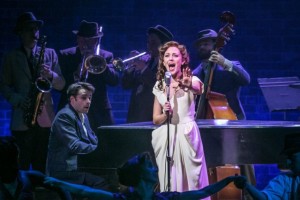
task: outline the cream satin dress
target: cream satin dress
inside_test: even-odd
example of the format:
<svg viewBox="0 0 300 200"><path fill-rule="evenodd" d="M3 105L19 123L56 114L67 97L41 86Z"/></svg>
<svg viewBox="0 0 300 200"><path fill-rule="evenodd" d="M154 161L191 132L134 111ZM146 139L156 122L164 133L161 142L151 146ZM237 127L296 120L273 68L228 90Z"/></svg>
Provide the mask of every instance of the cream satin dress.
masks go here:
<svg viewBox="0 0 300 200"><path fill-rule="evenodd" d="M194 119L195 113L195 107L194 94L190 91L185 91L180 89L175 92L174 97L170 97L170 101L173 112L169 128L170 145L171 169L171 191L176 191L180 192L201 189L209 184L205 157L200 132L198 127ZM167 191L167 163L166 159L167 147L167 124L165 123L152 132L152 144L154 151L158 168L160 187L160 192ZM157 88L158 83L157 81L153 89L153 93L157 98L160 104L163 106L167 100L166 94ZM200 81L197 77L193 76L192 81Z"/></svg>

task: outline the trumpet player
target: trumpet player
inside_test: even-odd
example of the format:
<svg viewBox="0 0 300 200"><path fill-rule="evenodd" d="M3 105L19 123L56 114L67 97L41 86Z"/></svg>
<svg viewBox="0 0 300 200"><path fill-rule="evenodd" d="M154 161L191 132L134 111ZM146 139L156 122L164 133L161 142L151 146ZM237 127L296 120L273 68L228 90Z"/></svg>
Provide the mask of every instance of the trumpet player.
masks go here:
<svg viewBox="0 0 300 200"><path fill-rule="evenodd" d="M96 88L93 97L94 99L91 105L88 115L91 127L95 131L100 125L109 125L114 124L114 119L112 114L111 107L107 92L107 85L112 86L118 85L118 73L111 64L113 59L113 53L105 50L101 49L99 55L104 61L104 70L102 73L98 74L89 73L84 64L87 58L96 54L97 46L100 45L100 41L103 34L100 30L100 28L96 22L89 22L84 20L80 22L78 30L72 31L76 36L77 42L77 46L65 49L59 51L59 59L63 75L66 80L66 86L62 92L58 107L61 109L68 103L66 91L69 85L75 82L82 81L90 83Z"/></svg>
<svg viewBox="0 0 300 200"><path fill-rule="evenodd" d="M65 82L61 74L60 68L58 61L57 55L53 49L48 48L44 48L43 54L41 52L41 47L37 45L40 36L39 31L43 24L43 21L36 18L32 12L25 12L18 17L14 32L20 39L21 45L7 54L4 58L0 80L0 90L6 100L11 104L12 108L11 120L10 127L11 133L16 139L17 144L20 149L20 169L27 170L31 167L32 169L40 171L44 173L46 164L47 150L51 124L54 118L54 111L52 97L50 92L46 92L43 96L41 105L38 112L36 123L32 126L25 123L24 118L28 105L36 100L34 96L29 95L30 91L35 88L35 82L37 78L42 77L46 79L50 82L52 88L60 90L64 87ZM44 63L38 63L36 58L40 54L43 55Z"/></svg>
<svg viewBox="0 0 300 200"><path fill-rule="evenodd" d="M154 27L150 27L147 31L147 54L139 58L134 60L130 63L130 67L127 67L124 71L122 78L122 85L123 89L131 89L131 94L130 101L128 110L127 121L129 123L135 122L152 121L153 107L148 105L153 105L154 100L154 96L152 92L153 87L156 81L156 76L157 68L158 64L159 52L158 48L166 42L173 40L173 35L168 29L161 25L157 25ZM131 55L137 54L139 53L135 51L131 51Z"/></svg>

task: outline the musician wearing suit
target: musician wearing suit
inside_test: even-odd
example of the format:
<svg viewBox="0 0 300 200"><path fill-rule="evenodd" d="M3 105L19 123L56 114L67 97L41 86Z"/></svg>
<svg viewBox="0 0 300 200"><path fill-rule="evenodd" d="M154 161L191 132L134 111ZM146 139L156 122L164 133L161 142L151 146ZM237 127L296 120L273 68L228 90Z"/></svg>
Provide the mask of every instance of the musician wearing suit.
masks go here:
<svg viewBox="0 0 300 200"><path fill-rule="evenodd" d="M246 70L243 67L239 61L231 61L227 59L219 52L214 50L215 43L218 35L214 30L208 29L204 29L206 30L199 31L197 39L195 42L195 47L196 47L198 56L201 61L197 68L193 69L193 74L199 78L204 82L205 78L207 74L207 67L210 61L217 64L213 72L212 80L211 85L211 91L223 94L226 96L229 105L235 114L238 120L245 120L246 116L239 98L240 94L241 87L250 84L250 76ZM247 175L248 179L255 185L255 176L254 169L252 165L243 165L240 166L242 174ZM244 199L248 199L249 197L245 195Z"/></svg>
<svg viewBox="0 0 300 200"><path fill-rule="evenodd" d="M197 54L201 62L194 70L193 73L195 75L203 81L205 77L206 72L206 68L209 62L213 62L217 64L213 73L212 81L211 86L211 91L217 92L225 95L228 101L229 105L236 115L237 119L241 120L246 119L246 116L239 98L240 94L241 87L250 84L250 76L246 70L243 67L239 61L231 61L225 58L223 55L216 51L213 51L215 41L217 37L217 34L214 30L208 29L199 32L198 37L195 44L197 50Z"/></svg>
<svg viewBox="0 0 300 200"><path fill-rule="evenodd" d="M61 109L68 101L66 93L68 86L75 82L79 81L83 81L91 83L95 87L94 100L91 105L90 111L88 114L90 121L91 127L95 132L99 126L104 125L109 125L114 124L114 120L113 115L111 109L111 105L108 97L106 85L113 86L117 86L119 76L112 65L113 55L111 52L101 49L100 52L100 56L107 62L106 69L100 74L96 74L88 73L88 77L86 78L86 73L83 75L79 75L82 67L82 62L90 55L94 55L97 47L103 34L100 30L96 22L88 22L84 20L80 23L78 31L73 31L74 34L76 34L78 46L69 48L59 51L59 59L61 67L62 73L66 81L66 86L62 92L58 108Z"/></svg>
<svg viewBox="0 0 300 200"><path fill-rule="evenodd" d="M40 106L38 106L37 119L32 124L25 123L25 116L29 111L33 111L29 105L37 100L36 96L32 95L32 91L39 91L34 84L37 79L42 77L43 80L47 80L50 86L49 90L53 88L60 91L64 86L65 82L61 74L57 56L54 50L49 48L43 48L43 51L37 44L39 37L39 29L43 26L43 21L37 19L32 12L27 12L22 14L18 18L14 31L21 41L21 45L7 54L4 58L1 75L0 86L1 92L5 99L11 104L12 108L10 128L12 135L16 137L16 142L20 149L20 169L27 170L31 167L35 170L45 172L48 141L50 131L50 127L55 115L54 112L51 93L49 92L44 93ZM41 59L35 59L39 56ZM45 62L38 63L42 60Z"/></svg>
<svg viewBox="0 0 300 200"><path fill-rule="evenodd" d="M84 82L80 82L70 85L67 91L69 102L65 107L58 112L52 124L49 143L47 162L47 175L63 180L74 183L81 184L97 188L106 189L106 184L103 178L78 170L78 165L77 161L78 155L85 155L91 153L97 148L98 142L97 137L90 126L87 114L91 106L92 95L95 89L91 84Z"/></svg>
<svg viewBox="0 0 300 200"><path fill-rule="evenodd" d="M140 58L135 60L131 65L132 66L125 70L122 77L122 85L123 89L131 89L131 94L130 101L128 110L127 121L128 123L148 121L152 121L152 117L153 110L152 106L144 106L147 105L152 105L154 100L154 96L152 93L153 86L155 85L157 68L158 67L159 53L158 48L165 43L173 39L173 35L168 29L161 25L158 25L154 27L150 27L147 32L147 42L148 54Z"/></svg>

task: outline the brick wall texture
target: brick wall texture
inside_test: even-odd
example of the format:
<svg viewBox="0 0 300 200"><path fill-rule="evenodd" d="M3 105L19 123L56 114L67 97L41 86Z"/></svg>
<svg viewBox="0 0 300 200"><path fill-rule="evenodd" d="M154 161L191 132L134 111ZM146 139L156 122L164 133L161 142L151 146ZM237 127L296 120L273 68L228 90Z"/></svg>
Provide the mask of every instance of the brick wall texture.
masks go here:
<svg viewBox="0 0 300 200"><path fill-rule="evenodd" d="M102 25L104 34L101 44L102 48L113 52L115 57L126 58L130 50L135 49L141 51L146 50L146 28L160 24L165 26L172 31L177 41L186 45L191 57L191 67L195 67L197 63L193 42L198 31L207 28L218 30L224 25L220 22L219 17L222 12L228 10L236 15L235 34L223 50L223 55L231 60L239 60L251 75L251 84L243 88L241 94L241 98L248 120L291 120L296 121L300 120L299 111L290 111L270 112L257 81L258 78L265 78L299 76L300 72L299 62L300 26L300 2L296 0L256 0L252 1L228 0L221 1L217 0L206 1L202 0L126 0L43 0L2 0L0 4L0 61L2 61L4 53L19 45L18 38L12 33L18 15L23 12L28 11L34 12L38 19L42 19L45 23L40 33L48 36L47 46L59 50L75 45L75 37L71 30L76 30L81 20L95 21ZM119 85L118 87L109 88L109 94L113 109L116 123L125 123L130 91L123 91ZM9 135L10 112L10 106L0 95L0 135ZM59 94L55 94L55 102L59 98ZM300 101L295 98L290 101Z"/></svg>

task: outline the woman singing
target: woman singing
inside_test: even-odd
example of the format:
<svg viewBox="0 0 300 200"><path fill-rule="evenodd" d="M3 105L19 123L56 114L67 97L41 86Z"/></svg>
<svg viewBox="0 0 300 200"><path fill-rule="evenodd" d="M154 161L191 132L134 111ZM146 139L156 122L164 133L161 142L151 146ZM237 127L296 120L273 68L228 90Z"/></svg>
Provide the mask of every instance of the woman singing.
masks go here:
<svg viewBox="0 0 300 200"><path fill-rule="evenodd" d="M199 129L194 119L195 113L195 96L202 93L202 89L203 83L196 77L192 75L189 66L189 56L186 47L174 41L170 41L163 45L160 49L159 65L157 75L157 81L153 89L155 97L153 111L153 123L161 126L152 132L152 144L155 154L159 172L160 192L166 191L168 182L167 171L167 136L169 131L170 173L170 190L180 192L200 189L208 185L208 178L205 158ZM167 88L164 77L166 71L171 72L171 78L169 88ZM168 114L170 119L169 126L167 122ZM169 102L167 97L169 93Z"/></svg>

